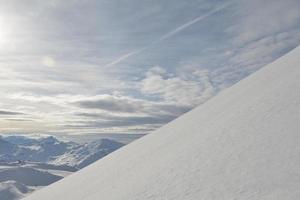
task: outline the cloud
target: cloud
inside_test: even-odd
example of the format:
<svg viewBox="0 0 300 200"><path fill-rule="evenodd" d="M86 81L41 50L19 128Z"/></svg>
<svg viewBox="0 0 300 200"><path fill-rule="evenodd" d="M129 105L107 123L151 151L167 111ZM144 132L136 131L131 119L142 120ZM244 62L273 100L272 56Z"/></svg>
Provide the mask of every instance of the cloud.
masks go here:
<svg viewBox="0 0 300 200"><path fill-rule="evenodd" d="M191 105L186 105L182 103L174 103L165 101L153 101L131 97L119 95L110 95L100 95L89 97L81 97L77 100L69 101L74 105L89 112L81 116L90 117L96 117L100 116L96 113L108 113L116 115L127 115L125 116L134 115L140 115L145 116L143 115L160 116L171 116L175 117L191 109ZM93 113L88 113L91 111L96 111Z"/></svg>
<svg viewBox="0 0 300 200"><path fill-rule="evenodd" d="M124 132L147 130L149 131L159 127L164 124L174 119L180 115L190 110L192 107L188 105L161 101L154 101L119 95L98 95L93 97L81 97L80 100L73 101L72 105L78 106L77 112L74 113L75 117L72 118L77 120L64 123L63 127L66 128L95 129L102 130L112 129L118 132Z"/></svg>
<svg viewBox="0 0 300 200"><path fill-rule="evenodd" d="M199 16L196 18L192 20L185 23L186 24L181 25L173 30L164 35L156 41L159 42L163 41L165 40L180 32L193 25L196 23L197 23L218 12L225 9L231 5L232 3L229 2L227 3L222 4L224 5L218 6L207 13L203 15ZM155 41L154 43L156 43Z"/></svg>
<svg viewBox="0 0 300 200"><path fill-rule="evenodd" d="M109 67L119 63L131 57L132 56L137 55L150 48L154 45L164 41L179 33L183 31L189 27L215 14L220 11L225 9L231 5L231 3L226 3L213 9L208 12L193 19L183 24L163 35L161 37L147 45L139 49L126 54L105 65L104 67Z"/></svg>
<svg viewBox="0 0 300 200"><path fill-rule="evenodd" d="M16 112L10 111L0 110L0 115L6 115L4 116L14 115L12 116L17 115L23 115L25 114L20 112Z"/></svg>
<svg viewBox="0 0 300 200"><path fill-rule="evenodd" d="M131 116L103 115L100 114L96 115L92 115L92 117L96 117L99 119L97 120L81 121L81 124L76 126L83 126L93 128L98 128L119 127L126 127L135 126L144 127L148 125L151 125L152 127L156 127L156 125L161 125L169 122L174 119L174 116L160 116L162 117L156 116ZM81 113L80 116L88 116L84 113ZM91 115L87 115L90 117Z"/></svg>
<svg viewBox="0 0 300 200"><path fill-rule="evenodd" d="M33 122L36 120L29 119L25 119L21 118L23 119L15 118L8 118L10 119L5 119L3 120L10 121L23 122Z"/></svg>
<svg viewBox="0 0 300 200"><path fill-rule="evenodd" d="M75 103L79 105L79 106L83 108L94 109L99 109L114 112L137 112L141 110L141 106L142 106L140 102L132 99L121 97L117 97L109 95L99 95L98 97L91 99L85 100L81 100Z"/></svg>
<svg viewBox="0 0 300 200"><path fill-rule="evenodd" d="M5 44L0 45L0 68L1 106L3 110L0 121L0 130L41 130L45 132L62 132L79 133L87 131L96 133L139 132L152 130L177 117L209 99L223 89L228 87L292 49L300 43L299 0L246 0L240 1L200 0L183 1L165 0L141 1L137 0L123 1L79 1L75 0L65 1L54 0L47 1L30 0L31 4L13 0L8 4L2 0L0 25L5 26L4 34ZM115 67L118 63L123 63Z"/></svg>
<svg viewBox="0 0 300 200"><path fill-rule="evenodd" d="M244 70L249 70L252 72L272 61L279 56L291 50L300 43L300 31L293 31L293 33L289 32L284 32L268 36L266 36L261 39L252 42L239 49L237 53L229 59L230 63L235 66L243 66Z"/></svg>
<svg viewBox="0 0 300 200"><path fill-rule="evenodd" d="M221 90L224 88L228 87L252 73L286 53L300 44L300 27L299 23L300 19L300 14L299 10L300 2L297 0L254 0L250 1L238 1L233 8L234 18L234 24L225 29L225 33L230 35L230 39L232 46L227 48L224 63L219 67L211 72L213 82Z"/></svg>
<svg viewBox="0 0 300 200"><path fill-rule="evenodd" d="M132 56L136 55L142 52L148 48L146 47L139 49L128 53L123 55L111 62L103 66L106 67L110 67L119 63L131 57Z"/></svg>
<svg viewBox="0 0 300 200"><path fill-rule="evenodd" d="M210 81L210 76L208 70L198 69L193 67L189 68L183 69L177 74L166 73L164 70L159 67L152 68L146 73L146 77L141 81L141 91L146 95L154 95L159 97L163 99L164 101L173 102L185 105L194 106L198 105L202 103L211 97L215 94L214 88Z"/></svg>
<svg viewBox="0 0 300 200"><path fill-rule="evenodd" d="M241 44L253 41L261 38L267 36L275 34L296 28L300 29L299 28L300 14L299 10L300 2L297 0L253 0L249 1L241 1L237 4L238 6L239 23L238 23L230 28L232 32L236 32L240 35L234 40L240 44Z"/></svg>

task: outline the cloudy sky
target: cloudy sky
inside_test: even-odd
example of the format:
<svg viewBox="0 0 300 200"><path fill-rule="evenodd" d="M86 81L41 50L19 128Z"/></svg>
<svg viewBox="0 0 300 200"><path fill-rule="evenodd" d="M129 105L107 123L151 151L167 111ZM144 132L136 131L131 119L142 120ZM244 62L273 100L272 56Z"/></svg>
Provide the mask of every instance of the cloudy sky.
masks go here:
<svg viewBox="0 0 300 200"><path fill-rule="evenodd" d="M268 63L281 56L300 44L300 0L187 0L64 0L0 0L0 133L68 133L73 134L96 133L147 133L170 121L209 99L223 89L235 83Z"/></svg>

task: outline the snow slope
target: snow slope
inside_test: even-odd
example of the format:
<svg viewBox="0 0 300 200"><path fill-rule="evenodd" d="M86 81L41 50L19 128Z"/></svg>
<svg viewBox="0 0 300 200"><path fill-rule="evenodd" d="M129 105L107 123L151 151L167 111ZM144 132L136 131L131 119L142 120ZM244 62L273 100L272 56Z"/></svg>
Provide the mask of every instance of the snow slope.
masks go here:
<svg viewBox="0 0 300 200"><path fill-rule="evenodd" d="M45 171L38 170L34 168L24 167L19 167L17 168L13 168L3 169L5 170L0 169L0 182L4 182L6 181L13 180L28 186L45 186L50 184L61 179L62 177L55 175Z"/></svg>
<svg viewBox="0 0 300 200"><path fill-rule="evenodd" d="M25 185L21 183L19 183L15 181L7 181L0 184L0 194L1 200L11 200L20 199L26 195L28 193L32 192L32 189Z"/></svg>
<svg viewBox="0 0 300 200"><path fill-rule="evenodd" d="M211 100L138 141L132 143L78 172L29 196L25 200L96 200L100 199L111 200L161 200L165 199L180 200L205 199L248 200L272 200L270 199L300 200L300 64L300 48L298 47L291 52L228 89L222 92Z"/></svg>
<svg viewBox="0 0 300 200"><path fill-rule="evenodd" d="M62 178L67 176L77 170L68 166L59 166L42 163L21 163L15 162L17 163L0 163L0 200L17 200L42 187L46 186L59 180Z"/></svg>

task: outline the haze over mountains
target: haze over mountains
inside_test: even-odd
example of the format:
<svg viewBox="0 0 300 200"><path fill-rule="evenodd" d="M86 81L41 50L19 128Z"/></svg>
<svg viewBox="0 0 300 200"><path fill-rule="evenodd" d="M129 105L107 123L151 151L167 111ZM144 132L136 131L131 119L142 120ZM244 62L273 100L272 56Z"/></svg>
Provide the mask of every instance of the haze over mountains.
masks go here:
<svg viewBox="0 0 300 200"><path fill-rule="evenodd" d="M291 52L228 89L197 108L150 134L76 173L29 196L25 200L96 200L100 199L111 200L170 199L177 200L206 199L227 199L252 200L262 199L266 200L279 199L298 200L300 196L300 177L299 173L300 159L300 133L300 48L298 47Z"/></svg>
<svg viewBox="0 0 300 200"><path fill-rule="evenodd" d="M96 140L86 143L79 143L61 140L53 136L48 136L34 137L18 135L12 135L0 137L0 200L14 200L19 199L32 192L35 190L55 182L100 159L115 150L123 146L125 144L109 139L102 139Z"/></svg>

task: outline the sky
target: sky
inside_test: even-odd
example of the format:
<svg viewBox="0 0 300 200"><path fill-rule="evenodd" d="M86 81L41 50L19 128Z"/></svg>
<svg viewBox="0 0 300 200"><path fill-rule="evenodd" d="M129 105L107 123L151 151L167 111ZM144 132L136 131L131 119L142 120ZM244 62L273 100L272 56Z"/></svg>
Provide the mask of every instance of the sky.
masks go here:
<svg viewBox="0 0 300 200"><path fill-rule="evenodd" d="M221 91L283 55L300 44L300 0L191 0L187 1L169 0L52 0L45 1L35 0L0 0L0 133L36 133L79 134L116 133L147 134L206 101Z"/></svg>

